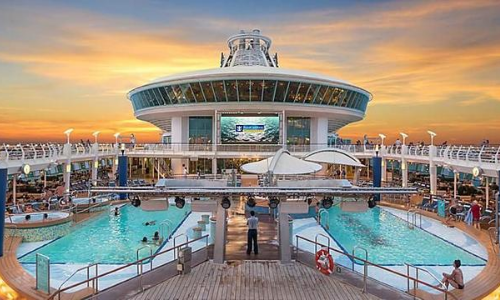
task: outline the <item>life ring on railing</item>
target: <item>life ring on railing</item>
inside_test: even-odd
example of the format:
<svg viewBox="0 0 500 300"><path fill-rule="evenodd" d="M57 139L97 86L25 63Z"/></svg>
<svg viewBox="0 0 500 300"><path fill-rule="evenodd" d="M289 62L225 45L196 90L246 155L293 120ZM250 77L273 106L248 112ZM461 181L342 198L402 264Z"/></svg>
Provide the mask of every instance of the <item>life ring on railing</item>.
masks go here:
<svg viewBox="0 0 500 300"><path fill-rule="evenodd" d="M333 273L334 267L334 262L332 257L326 249L322 249L317 252L315 256L316 266L318 270L322 273L326 275L331 275L329 274Z"/></svg>

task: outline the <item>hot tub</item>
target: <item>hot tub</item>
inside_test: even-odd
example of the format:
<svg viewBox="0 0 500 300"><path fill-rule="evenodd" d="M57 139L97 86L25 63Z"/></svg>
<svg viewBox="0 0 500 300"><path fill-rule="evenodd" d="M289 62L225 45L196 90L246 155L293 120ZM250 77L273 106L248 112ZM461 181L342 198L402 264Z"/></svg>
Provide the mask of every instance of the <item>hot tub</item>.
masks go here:
<svg viewBox="0 0 500 300"><path fill-rule="evenodd" d="M42 212L19 214L9 216L5 218L6 236L19 236L23 238L23 241L30 242L48 240L58 238L65 235L69 232L72 222L72 216L69 212L51 211ZM26 216L30 216L29 220L26 220ZM47 214L47 218L44 218L44 214Z"/></svg>

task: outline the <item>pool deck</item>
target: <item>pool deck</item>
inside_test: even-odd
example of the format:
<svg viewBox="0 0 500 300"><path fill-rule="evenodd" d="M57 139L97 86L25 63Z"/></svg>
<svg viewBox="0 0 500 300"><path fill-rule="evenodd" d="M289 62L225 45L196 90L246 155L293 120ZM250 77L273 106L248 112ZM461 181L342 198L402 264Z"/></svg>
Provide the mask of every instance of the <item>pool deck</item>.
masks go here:
<svg viewBox="0 0 500 300"><path fill-rule="evenodd" d="M347 300L362 299L379 299L372 295L364 294L357 288L341 282L330 276L326 276L313 269L298 263L282 264L277 261L270 261L256 260L250 261L243 261L232 262L222 265L206 262L192 269L190 274L177 276L151 288L130 299L137 300L164 299L309 299L313 300L320 299L343 299Z"/></svg>
<svg viewBox="0 0 500 300"><path fill-rule="evenodd" d="M453 222L452 224L458 229L468 234L473 237L485 247L488 253L488 260L484 269L475 277L467 283L465 289L461 290L452 290L451 293L458 299L468 300L481 299L486 296L500 286L500 262L499 255L495 253L486 230L477 230L463 222ZM442 299L442 295L434 295L420 291L419 296L424 299ZM424 216L443 222L444 218L438 217L435 213L419 210L422 214ZM383 202L383 205L400 209L407 210L405 207L398 205L391 205Z"/></svg>

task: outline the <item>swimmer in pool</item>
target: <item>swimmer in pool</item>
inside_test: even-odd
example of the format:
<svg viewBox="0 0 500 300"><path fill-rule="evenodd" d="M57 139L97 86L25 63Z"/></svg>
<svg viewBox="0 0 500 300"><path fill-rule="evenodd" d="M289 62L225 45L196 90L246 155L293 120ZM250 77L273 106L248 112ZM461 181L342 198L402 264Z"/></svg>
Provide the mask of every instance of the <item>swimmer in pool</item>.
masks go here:
<svg viewBox="0 0 500 300"><path fill-rule="evenodd" d="M158 230L157 232L156 230L152 239L156 244L161 244L163 239L160 238Z"/></svg>
<svg viewBox="0 0 500 300"><path fill-rule="evenodd" d="M147 226L151 226L156 224L156 220L152 220L152 221L145 222L144 225Z"/></svg>
<svg viewBox="0 0 500 300"><path fill-rule="evenodd" d="M147 237L143 237L142 241L140 242L144 243L148 243L148 241Z"/></svg>
<svg viewBox="0 0 500 300"><path fill-rule="evenodd" d="M118 207L115 207L114 214L115 216L119 216L120 212Z"/></svg>

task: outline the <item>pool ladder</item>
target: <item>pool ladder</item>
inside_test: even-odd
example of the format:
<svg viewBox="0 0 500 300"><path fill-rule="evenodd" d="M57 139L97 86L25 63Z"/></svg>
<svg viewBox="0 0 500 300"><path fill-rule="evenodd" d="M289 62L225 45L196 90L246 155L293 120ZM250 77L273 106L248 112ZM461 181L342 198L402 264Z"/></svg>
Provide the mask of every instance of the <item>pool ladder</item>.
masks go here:
<svg viewBox="0 0 500 300"><path fill-rule="evenodd" d="M424 268L410 264L405 262L404 264L407 266L407 293L414 296L414 299L416 299L416 293L418 288L419 272L420 271L426 273L432 277L432 278L438 282L441 288L447 291L448 287L437 277L428 270ZM413 294L410 293L410 270L411 268L415 269L415 279L417 280L413 280ZM444 299L446 300L449 293L445 292L444 295Z"/></svg>
<svg viewBox="0 0 500 300"><path fill-rule="evenodd" d="M167 241L173 229L173 225L171 221L167 219L166 219L160 223L159 228L159 232L163 239L163 241Z"/></svg>
<svg viewBox="0 0 500 300"><path fill-rule="evenodd" d="M365 254L365 262L363 262L363 293L366 293L367 287L368 267L367 263L368 259L368 251L366 248L359 246L355 246L352 251L352 256L356 258L355 253L357 249L362 250ZM353 257L352 262L352 271L355 271L355 260Z"/></svg>
<svg viewBox="0 0 500 300"><path fill-rule="evenodd" d="M322 220L326 220L325 222L325 226L326 230L329 230L328 219L329 221L329 212L324 208L322 208L318 211L319 223L321 226ZM326 214L326 219L322 216Z"/></svg>
<svg viewBox="0 0 500 300"><path fill-rule="evenodd" d="M98 278L97 280L98 274L98 263L93 263L95 264L90 264L84 267L82 267L78 269L70 276L59 286L58 290L61 290L66 283L78 273L83 270L86 270L87 286L88 287L90 287L90 283L92 282L92 287L94 291L93 295L97 290L98 292ZM95 266L95 279L91 281L89 281L90 277L90 269ZM59 297L61 296L59 293Z"/></svg>
<svg viewBox="0 0 500 300"><path fill-rule="evenodd" d="M409 229L413 229L416 227L422 228L422 216L421 212L415 209L411 209L407 211L407 217L406 219L408 226Z"/></svg>

